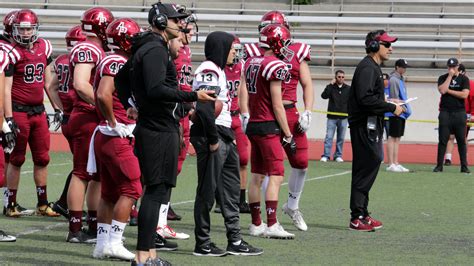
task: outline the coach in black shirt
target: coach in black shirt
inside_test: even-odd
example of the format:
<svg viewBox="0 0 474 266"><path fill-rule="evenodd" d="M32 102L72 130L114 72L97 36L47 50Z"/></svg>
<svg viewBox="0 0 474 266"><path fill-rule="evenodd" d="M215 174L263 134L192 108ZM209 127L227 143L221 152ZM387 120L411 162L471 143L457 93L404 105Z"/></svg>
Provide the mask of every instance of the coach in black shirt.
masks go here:
<svg viewBox="0 0 474 266"><path fill-rule="evenodd" d="M179 148L179 136L180 102L193 102L197 100L212 101L212 91L186 92L178 90L177 85L175 65L170 57L167 44L169 40L179 37L182 30L180 20L186 18L189 14L178 12L175 4L163 4L159 1L149 10L148 21L151 26L151 30L135 38L132 47L132 57L123 68L129 70L121 72L115 80L116 87L126 83L123 78L129 73L129 81L138 111L137 125L134 134L136 138L135 147L140 166L142 177L142 183L145 187L138 219L138 232L136 262L140 264L147 261L155 265L167 265L167 262L159 260L156 255L154 238L160 207L168 204L171 190L176 185L177 167ZM128 104L121 99L126 108ZM119 93L125 89L118 88Z"/></svg>
<svg viewBox="0 0 474 266"><path fill-rule="evenodd" d="M365 43L367 55L358 65L353 76L349 97L348 107L350 132L353 156L351 194L350 200L351 216L349 229L359 231L372 231L382 227L382 223L369 216L368 206L369 192L374 182L383 159L383 121L385 112L392 112L399 117L402 111L400 106L386 102L384 92L383 74L379 65L384 61L388 60L392 50L391 45L397 38L392 37L382 30L368 32Z"/></svg>
<svg viewBox="0 0 474 266"><path fill-rule="evenodd" d="M439 123L438 131L439 137L437 160L437 164L433 171L436 172L443 172L443 160L446 150L446 146L449 139L450 132L454 133L458 146L458 150L461 163L461 172L466 173L471 173L467 166L467 161L466 154L467 150L465 138L466 126L466 122L465 99L468 97L470 88L469 80L466 76L459 73L459 61L455 58L451 58L447 61L448 73L440 76L438 80L438 90L441 94L440 106Z"/></svg>

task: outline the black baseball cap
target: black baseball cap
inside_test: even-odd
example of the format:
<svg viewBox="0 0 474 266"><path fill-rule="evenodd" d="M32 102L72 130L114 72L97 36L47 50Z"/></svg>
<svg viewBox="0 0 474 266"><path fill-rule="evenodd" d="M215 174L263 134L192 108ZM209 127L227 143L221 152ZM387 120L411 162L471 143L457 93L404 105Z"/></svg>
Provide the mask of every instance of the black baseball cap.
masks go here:
<svg viewBox="0 0 474 266"><path fill-rule="evenodd" d="M148 17L148 21L151 25L153 18L157 13L156 8L158 8L159 13L166 15L169 18L174 18L183 19L189 16L189 13L181 12L182 10L181 6L174 4L157 2L157 3L153 4L150 10L149 11Z"/></svg>
<svg viewBox="0 0 474 266"><path fill-rule="evenodd" d="M398 67L405 68L409 67L409 66L406 60L404 59L399 59L395 62L395 66Z"/></svg>
<svg viewBox="0 0 474 266"><path fill-rule="evenodd" d="M449 60L448 58L447 65L448 67L452 67L460 65L459 64L459 60L458 62L457 58L450 58Z"/></svg>

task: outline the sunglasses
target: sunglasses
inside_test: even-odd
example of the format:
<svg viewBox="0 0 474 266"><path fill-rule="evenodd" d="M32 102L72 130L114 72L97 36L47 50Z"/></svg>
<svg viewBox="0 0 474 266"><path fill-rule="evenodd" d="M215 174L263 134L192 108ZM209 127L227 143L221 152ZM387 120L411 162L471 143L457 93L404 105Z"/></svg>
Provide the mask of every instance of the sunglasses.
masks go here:
<svg viewBox="0 0 474 266"><path fill-rule="evenodd" d="M390 48L391 47L391 43L381 42L379 43L384 46L386 48Z"/></svg>

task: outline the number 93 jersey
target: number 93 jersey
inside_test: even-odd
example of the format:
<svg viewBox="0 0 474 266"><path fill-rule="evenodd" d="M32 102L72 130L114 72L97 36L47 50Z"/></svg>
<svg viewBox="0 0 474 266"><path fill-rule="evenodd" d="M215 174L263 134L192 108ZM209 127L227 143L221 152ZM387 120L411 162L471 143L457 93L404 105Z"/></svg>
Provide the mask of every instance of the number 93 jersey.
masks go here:
<svg viewBox="0 0 474 266"><path fill-rule="evenodd" d="M106 55L103 49L98 45L92 42L88 41L84 41L75 45L72 49L69 55L69 66L70 72L69 89L73 89L74 75L74 69L77 64L93 64L94 66L91 73L89 82L92 86L93 84L97 67L100 62ZM76 91L75 96L74 107L78 107L90 112L95 112L95 107L89 104L79 97Z"/></svg>
<svg viewBox="0 0 474 266"><path fill-rule="evenodd" d="M191 55L192 57L191 51L189 45L185 45L179 49L178 56L174 61L176 68L178 85L180 90L190 92L192 91L192 68Z"/></svg>
<svg viewBox="0 0 474 266"><path fill-rule="evenodd" d="M10 61L14 66L13 71L12 102L23 105L34 106L43 104L45 80L45 74L46 68L52 61L51 57L52 51L51 43L47 40L40 38L32 45L30 49L21 45L17 45L14 47L12 52L17 55L18 60L16 62Z"/></svg>
<svg viewBox="0 0 474 266"><path fill-rule="evenodd" d="M275 121L276 119L273 109L270 88L270 82L278 80L283 81L287 78L288 70L286 63L273 56L258 56L256 57L252 57L247 60L244 67L244 73L246 81L249 98L249 103L250 122L256 122Z"/></svg>
<svg viewBox="0 0 474 266"><path fill-rule="evenodd" d="M100 61L95 74L94 84L94 88L95 96L97 96L97 92L101 79L105 76L109 76L113 78L127 61L126 57L116 54L110 54ZM121 103L117 95L117 91L115 90L112 95L113 95L113 111L116 121L121 123L128 124L135 124L135 122L127 117L126 111L124 107ZM100 110L96 108L101 125L105 125L105 119ZM95 97L96 101L97 103L97 97ZM96 107L98 106L96 103Z"/></svg>

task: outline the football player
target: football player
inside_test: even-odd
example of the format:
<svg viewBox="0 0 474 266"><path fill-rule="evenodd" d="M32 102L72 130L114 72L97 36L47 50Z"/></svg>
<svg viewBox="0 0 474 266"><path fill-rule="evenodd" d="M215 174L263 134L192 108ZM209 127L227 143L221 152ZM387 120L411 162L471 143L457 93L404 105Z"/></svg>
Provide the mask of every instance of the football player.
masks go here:
<svg viewBox="0 0 474 266"><path fill-rule="evenodd" d="M263 55L248 58L243 69L246 81L246 87L248 94L248 104L250 119L246 129L252 147L251 152L251 167L252 179L249 186L249 202L252 219L250 227L250 235L281 239L293 239L294 235L284 230L278 222L276 212L277 211L279 190L284 177L283 151L280 141L280 134L284 136L282 142L283 146L295 154L297 147L292 134L290 130L282 100L282 84L287 78L289 70L286 63L276 57L283 57L288 49L291 37L289 30L283 26L271 24L261 30L259 46L265 50ZM267 224L263 223L260 216L260 210L261 186L265 176L269 176L268 186L265 192L265 202L267 218Z"/></svg>
<svg viewBox="0 0 474 266"><path fill-rule="evenodd" d="M292 42L288 47L282 60L287 64L290 73L282 85L284 90L283 95L283 102L287 116L290 129L298 148L295 154L291 154L289 148L285 148L292 170L288 180L289 193L287 202L283 206L283 211L290 216L294 224L299 230L306 231L307 226L299 209L299 202L304 185L308 164L308 144L307 137L305 132L309 129L311 124L313 101L314 101L311 75L308 63L310 56L311 46L297 42ZM259 26L259 30L263 29L266 25L273 24L283 26L289 30L290 27L286 17L280 11L270 11L263 15ZM300 114L296 108L298 82L302 85L303 91L304 111ZM247 56L261 55L261 48L257 48L254 44L247 44L245 48Z"/></svg>
<svg viewBox="0 0 474 266"><path fill-rule="evenodd" d="M105 257L117 258L125 260L132 260L136 256L122 245L122 236L133 204L142 195L142 186L140 180L140 172L138 160L133 151L134 140L132 133L136 122L128 117L127 112L115 93L114 78L119 70L126 62L131 52L132 37L141 31L138 23L128 17L115 20L108 25L106 32L108 46L113 52L101 60L96 71L94 84L96 107L100 120L97 132L90 145L89 165L93 164L91 159L95 157L97 161L97 169L88 167L89 172L99 172L101 183L101 197L98 212L97 242L92 255L94 258L101 259Z"/></svg>
<svg viewBox="0 0 474 266"><path fill-rule="evenodd" d="M70 74L69 89L74 88L75 98L72 111L68 123L68 129L72 134L73 170L67 197L70 218L69 223L69 230L67 241L73 243L95 243L97 228L97 209L100 198L100 181L97 175L89 175L86 168L89 148L88 144L99 121L95 107L95 100L93 88L93 81L99 62L105 57L106 41L106 28L113 21L114 17L108 9L100 7L94 7L85 11L81 18L81 30L86 37L86 41L80 42L74 46L69 54L69 68ZM85 196L87 198L88 220L88 231L82 231L82 210Z"/></svg>
<svg viewBox="0 0 474 266"><path fill-rule="evenodd" d="M50 65L51 61L52 47L49 41L38 37L39 20L35 13L27 8L17 12L13 21L12 36L15 44L10 52L15 55L17 61L12 61L13 75L12 83L8 82L5 88L5 112L6 120L17 134L15 147L11 154L7 172L9 196L6 215L10 217L17 217L21 215L16 203L16 198L21 169L25 159L27 144L29 144L33 159L34 166L33 173L37 194L37 204L36 213L45 216L55 217L60 215L53 211L49 205L47 195L47 166L50 160L49 153L50 141L49 124L43 103L45 87L46 92L52 77Z"/></svg>
<svg viewBox="0 0 474 266"><path fill-rule="evenodd" d="M236 35L234 38L233 46L236 51L236 55L233 62L225 67L225 72L230 96L232 100L230 109L232 120L232 125L231 127L234 132L239 156L240 176L240 194L239 209L240 213L251 213L246 199L247 177L247 167L249 156L249 149L248 151L249 141L242 129L242 125L240 116L239 99L238 95L241 82L241 78L243 65L242 59L243 55L243 47L239 39Z"/></svg>
<svg viewBox="0 0 474 266"><path fill-rule="evenodd" d="M73 108L74 97L75 95L73 89L69 89L69 80L70 76L69 65L69 53L58 56L54 62L54 70L56 74L53 78L49 87L50 93L49 91L50 96L59 108L55 110L54 123L56 124L55 129L56 131L60 126L62 133L68 142L71 152L73 152L72 140L71 133L68 128L68 121ZM53 210L58 213L69 219L67 200L67 193L72 175L72 170L67 177L60 199L53 204ZM73 27L67 32L65 37L66 41L66 46L69 52L78 42L86 41L86 36L82 34L81 26L78 25Z"/></svg>

